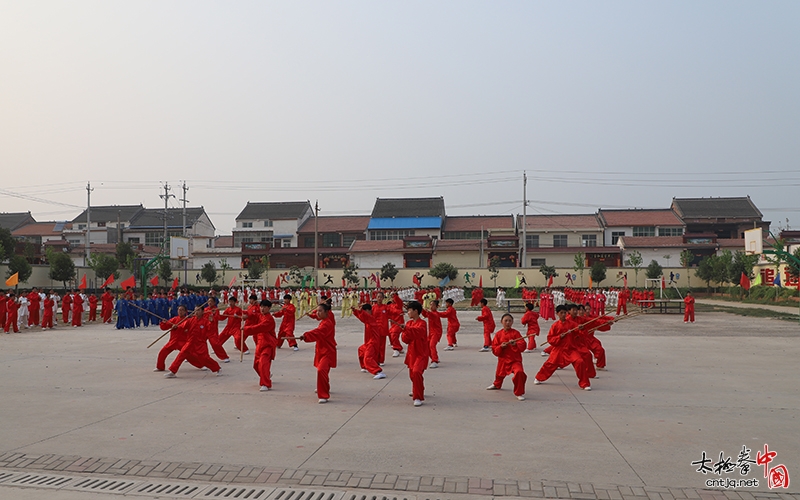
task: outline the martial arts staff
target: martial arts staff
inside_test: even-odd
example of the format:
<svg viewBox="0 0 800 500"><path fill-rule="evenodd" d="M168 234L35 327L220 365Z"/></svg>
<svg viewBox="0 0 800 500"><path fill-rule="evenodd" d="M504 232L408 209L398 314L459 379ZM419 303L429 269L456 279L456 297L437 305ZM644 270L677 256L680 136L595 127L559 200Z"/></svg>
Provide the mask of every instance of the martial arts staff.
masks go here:
<svg viewBox="0 0 800 500"><path fill-rule="evenodd" d="M380 342L382 336L376 320L373 314L373 307L369 304L363 304L360 310L352 307L352 314L363 323L365 328L364 335L364 343L358 349L358 358L362 372L368 372L374 375L373 379L382 379L386 377L377 361Z"/></svg>
<svg viewBox="0 0 800 500"><path fill-rule="evenodd" d="M535 336L540 335L540 327L538 322L539 318L539 314L534 311L534 306L531 302L525 303L526 311L521 320L522 324L527 327L526 335L528 338L528 344L527 349L523 352L527 353L534 352L536 348Z"/></svg>
<svg viewBox="0 0 800 500"><path fill-rule="evenodd" d="M422 405L424 400L424 372L428 365L429 351L429 345L426 324L420 317L423 309L421 304L417 301L410 301L408 307L409 321L400 327L402 331L401 340L408 345L408 351L405 358L405 363L408 367L410 379L412 383L412 391L413 405L417 407Z"/></svg>
<svg viewBox="0 0 800 500"><path fill-rule="evenodd" d="M512 329L513 323L513 316L507 312L501 319L502 329L495 333L492 343L492 352L498 359L494 383L486 390L500 390L506 376L513 374L513 391L518 400L523 401L525 393L525 385L527 377L523 369L521 353L525 350L525 341L518 330Z"/></svg>
<svg viewBox="0 0 800 500"><path fill-rule="evenodd" d="M485 298L481 298L479 302L481 306L481 314L475 319L478 321L483 323L484 337L483 347L478 352L489 352L492 340L491 339L491 334L495 331L496 326L491 309L488 306L488 302Z"/></svg>
<svg viewBox="0 0 800 500"><path fill-rule="evenodd" d="M537 385L547 380L558 368L562 368L572 364L579 381L579 387L587 391L591 390L588 372L584 356L576 349L572 337L575 333L572 329L577 327L574 322L567 319L567 306L560 305L555 308L558 320L552 324L548 336L548 342L552 348L550 355L535 377L533 384Z"/></svg>
<svg viewBox="0 0 800 500"><path fill-rule="evenodd" d="M297 310L291 302L292 296L286 293L283 298L283 305L282 309L273 314L273 316L282 318L278 334L278 342L277 347L281 349L285 337L294 337L295 323L296 319L295 315ZM295 339L291 338L288 341L290 347L295 351L299 350L297 342Z"/></svg>
<svg viewBox="0 0 800 500"><path fill-rule="evenodd" d="M278 343L275 332L275 322L270 310L272 305L271 301L265 299L260 301L260 313L259 320L257 324L245 327L245 335L254 337L256 342L256 352L254 357L253 368L259 376L260 391L263 392L269 391L272 387L271 372L271 364L275 357L277 343Z"/></svg>
<svg viewBox="0 0 800 500"><path fill-rule="evenodd" d="M183 305L178 307L178 315L167 321L161 321L160 326L161 330L170 330L170 336L169 341L162 348L159 352L157 359L156 367L153 371L162 372L166 369L165 364L167 356L174 351L181 351L188 338L188 319L186 306ZM121 302L126 299L120 299Z"/></svg>
<svg viewBox="0 0 800 500"><path fill-rule="evenodd" d="M315 351L314 365L317 370L317 393L320 404L327 403L330 398L330 387L329 370L337 366L337 359L334 322L327 319L332 314L330 304L324 303L317 306L316 315L320 321L318 327L303 334L299 339L306 342L316 342Z"/></svg>
<svg viewBox="0 0 800 500"><path fill-rule="evenodd" d="M205 317L202 305L198 305L194 312L193 316L187 320L188 326L188 339L171 365L168 372L165 374L165 378L175 378L178 370L183 362L187 361L194 366L198 368L207 368L218 376L221 375L220 366L216 361L211 358L208 352L207 341L207 332L210 325Z"/></svg>

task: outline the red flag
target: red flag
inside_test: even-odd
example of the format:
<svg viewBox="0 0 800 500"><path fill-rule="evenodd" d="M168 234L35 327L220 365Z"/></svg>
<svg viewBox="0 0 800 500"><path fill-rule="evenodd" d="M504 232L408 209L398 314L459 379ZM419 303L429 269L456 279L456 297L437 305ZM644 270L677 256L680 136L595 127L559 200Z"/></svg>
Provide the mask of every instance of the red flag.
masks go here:
<svg viewBox="0 0 800 500"><path fill-rule="evenodd" d="M175 290L178 286L179 284L179 278L176 277L173 282L172 285L171 290Z"/></svg>
<svg viewBox="0 0 800 500"><path fill-rule="evenodd" d="M280 288L281 282L280 276L279 275L276 279L275 284L275 288ZM343 285L344 283L344 277L343 279Z"/></svg>
<svg viewBox="0 0 800 500"><path fill-rule="evenodd" d="M751 286L751 284L750 280L747 275L743 272L742 272L740 280L740 283L741 287L745 290L749 290Z"/></svg>
<svg viewBox="0 0 800 500"><path fill-rule="evenodd" d="M111 274L105 281L101 286L100 288L103 289L110 286L114 283L114 274Z"/></svg>
<svg viewBox="0 0 800 500"><path fill-rule="evenodd" d="M233 286L236 281L236 276L234 276L230 282L228 288L234 287Z"/></svg>
<svg viewBox="0 0 800 500"><path fill-rule="evenodd" d="M86 275L84 274L78 287L80 289L85 289L87 288L87 284Z"/></svg>
<svg viewBox="0 0 800 500"><path fill-rule="evenodd" d="M661 283L661 287L662 289L666 289L666 283L665 278L666 277L662 276Z"/></svg>
<svg viewBox="0 0 800 500"><path fill-rule="evenodd" d="M548 280L547 287L552 287L553 283L553 276L551 275Z"/></svg>
<svg viewBox="0 0 800 500"><path fill-rule="evenodd" d="M482 280L482 276L481 274L479 281L479 288L482 288L483 287Z"/></svg>
<svg viewBox="0 0 800 500"><path fill-rule="evenodd" d="M129 278L125 280L120 283L120 288L125 289L129 287L134 288L135 286L135 278L134 276L130 276Z"/></svg>
<svg viewBox="0 0 800 500"><path fill-rule="evenodd" d="M155 276L149 281L152 286L158 286L159 282L159 277L157 276Z"/></svg>

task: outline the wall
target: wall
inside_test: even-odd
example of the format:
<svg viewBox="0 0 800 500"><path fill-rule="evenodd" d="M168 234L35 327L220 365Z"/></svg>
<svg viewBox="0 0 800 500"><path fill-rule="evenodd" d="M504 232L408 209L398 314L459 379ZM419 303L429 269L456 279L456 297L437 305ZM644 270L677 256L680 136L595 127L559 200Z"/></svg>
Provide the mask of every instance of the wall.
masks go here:
<svg viewBox="0 0 800 500"><path fill-rule="evenodd" d="M377 253L355 253L351 254L352 258L352 262L360 268L369 269L380 269L385 263L392 263L398 268L403 268L404 263L402 253L375 252Z"/></svg>

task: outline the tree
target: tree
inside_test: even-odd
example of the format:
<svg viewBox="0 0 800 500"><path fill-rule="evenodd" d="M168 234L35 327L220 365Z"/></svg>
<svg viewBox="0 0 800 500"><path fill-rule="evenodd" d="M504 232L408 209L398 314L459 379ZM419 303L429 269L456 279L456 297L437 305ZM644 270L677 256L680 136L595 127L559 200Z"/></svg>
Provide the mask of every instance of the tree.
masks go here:
<svg viewBox="0 0 800 500"><path fill-rule="evenodd" d="M742 274L745 274L748 278L752 278L752 270L758 260L758 255L749 255L742 251L738 250L733 254L728 273L731 282L736 283L738 282Z"/></svg>
<svg viewBox="0 0 800 500"><path fill-rule="evenodd" d="M126 269L135 272L134 265L134 260L137 255L131 243L129 242L118 242L116 248L116 257L121 266Z"/></svg>
<svg viewBox="0 0 800 500"><path fill-rule="evenodd" d="M158 265L158 269L157 273L160 279L166 284L172 279L172 270L171 263L169 259L163 259Z"/></svg>
<svg viewBox="0 0 800 500"><path fill-rule="evenodd" d="M606 274L607 268L605 264L597 260L591 267L590 271L590 275L594 283L598 285L606 279Z"/></svg>
<svg viewBox="0 0 800 500"><path fill-rule="evenodd" d="M638 250L634 250L628 253L628 258L624 264L628 266L633 267L635 274L635 287L638 287L638 273L643 263L643 259L641 254Z"/></svg>
<svg viewBox="0 0 800 500"><path fill-rule="evenodd" d="M663 269L661 265L654 259L652 259L645 271L647 279L657 279L663 275Z"/></svg>
<svg viewBox="0 0 800 500"><path fill-rule="evenodd" d="M688 270L695 258L694 254L690 250L686 249L681 252L679 257L680 259L681 266L686 269L687 282L690 289L691 288L690 279L690 274Z"/></svg>
<svg viewBox="0 0 800 500"><path fill-rule="evenodd" d="M385 280L387 279L391 281L394 286L394 280L399 272L395 265L389 261L388 263L384 264L379 272L379 276L380 280Z"/></svg>
<svg viewBox="0 0 800 500"><path fill-rule="evenodd" d="M710 283L714 278L714 264L713 260L716 259L716 255L704 257L699 263L695 274L700 280L706 281L708 290L710 290Z"/></svg>
<svg viewBox="0 0 800 500"><path fill-rule="evenodd" d="M11 234L10 230L4 228L0 228L0 261L4 261L11 258L15 252L16 241Z"/></svg>
<svg viewBox="0 0 800 500"><path fill-rule="evenodd" d="M720 284L729 283L733 281L733 277L730 276L730 270L732 266L733 258L730 250L725 249L719 256L712 260L712 264L714 280L715 281ZM738 282L739 276L735 276L736 282Z"/></svg>
<svg viewBox="0 0 800 500"><path fill-rule="evenodd" d="M32 273L32 267L25 257L20 255L12 255L9 260L7 274L7 278L19 272L19 282L27 282Z"/></svg>
<svg viewBox="0 0 800 500"><path fill-rule="evenodd" d="M92 253L88 260L89 267L94 270L96 276L104 280L113 275L115 279L119 278L119 262L115 256L101 253ZM48 252L48 260L51 260L51 254ZM51 274L52 272L52 260L51 262Z"/></svg>
<svg viewBox="0 0 800 500"><path fill-rule="evenodd" d="M223 283L226 282L226 271L232 269L232 267L228 264L227 259L224 258L219 261L220 265L220 269L222 270L222 277Z"/></svg>
<svg viewBox="0 0 800 500"><path fill-rule="evenodd" d="M343 268L343 272L342 276L344 280L352 286L359 286L359 277L357 271L358 267L355 263L351 263Z"/></svg>
<svg viewBox="0 0 800 500"><path fill-rule="evenodd" d="M248 273L248 277L255 280L260 279L264 271L264 266L260 260L255 258L250 260L250 262L247 268Z"/></svg>
<svg viewBox="0 0 800 500"><path fill-rule="evenodd" d="M540 273L544 276L546 281L551 277L557 277L558 275L554 266L547 266L546 264L542 264L539 269Z"/></svg>
<svg viewBox="0 0 800 500"><path fill-rule="evenodd" d="M490 259L488 268L487 269L490 273L490 279L492 279L496 288L496 280L499 275L499 267L501 260L499 257L495 256Z"/></svg>
<svg viewBox="0 0 800 500"><path fill-rule="evenodd" d="M48 260L50 265L49 274L49 278L53 280L62 282L65 289L67 288L67 282L72 281L76 276L76 272L74 263L67 253L59 252L52 252L52 253Z"/></svg>
<svg viewBox="0 0 800 500"><path fill-rule="evenodd" d="M216 268L213 262L206 262L201 269L201 276L203 280L207 282L210 286L216 281L217 277L217 273Z"/></svg>
<svg viewBox="0 0 800 500"><path fill-rule="evenodd" d="M583 279L585 267L585 256L582 252L578 252L574 257L574 263L573 270L579 273L581 282L581 287L583 287Z"/></svg>
<svg viewBox="0 0 800 500"><path fill-rule="evenodd" d="M795 250L793 254L797 261L789 259L787 263L787 268L789 273L792 277L796 278L800 277L800 264L797 262L800 262L800 247ZM752 255L750 257L756 257L756 262L758 256Z"/></svg>
<svg viewBox="0 0 800 500"><path fill-rule="evenodd" d="M452 280L456 279L458 275L459 270L449 263L442 262L435 265L429 272L430 275L438 279L442 280L446 277Z"/></svg>

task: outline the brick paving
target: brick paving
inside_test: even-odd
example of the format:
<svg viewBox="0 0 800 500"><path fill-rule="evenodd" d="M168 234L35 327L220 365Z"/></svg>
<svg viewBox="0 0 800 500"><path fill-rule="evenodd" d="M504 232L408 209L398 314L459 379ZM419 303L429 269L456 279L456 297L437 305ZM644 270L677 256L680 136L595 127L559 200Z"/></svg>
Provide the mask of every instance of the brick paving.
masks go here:
<svg viewBox="0 0 800 500"><path fill-rule="evenodd" d="M308 486L313 487L402 491L429 494L468 494L498 497L553 498L592 500L800 500L800 493L782 493L773 491L712 490L708 489L605 485L554 481L524 481L468 477L419 476L347 471L279 469L250 466L193 462L176 462L62 455L38 455L9 452L0 456L0 468L69 473L86 473L143 478L174 479L235 484L244 483L291 487Z"/></svg>

